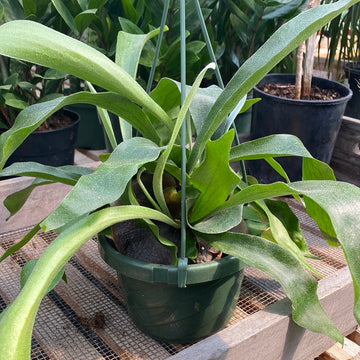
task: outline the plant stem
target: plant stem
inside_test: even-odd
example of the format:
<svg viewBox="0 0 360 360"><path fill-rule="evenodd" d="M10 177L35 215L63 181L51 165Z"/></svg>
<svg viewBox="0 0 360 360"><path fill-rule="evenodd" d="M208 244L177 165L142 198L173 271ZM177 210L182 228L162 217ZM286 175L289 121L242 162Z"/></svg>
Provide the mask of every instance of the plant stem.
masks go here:
<svg viewBox="0 0 360 360"><path fill-rule="evenodd" d="M4 57L0 55L0 70L3 83L5 83L5 82L9 75L8 70L8 66L6 65Z"/></svg>
<svg viewBox="0 0 360 360"><path fill-rule="evenodd" d="M161 212L161 209L155 201L151 196L143 182L141 181L141 177L142 173L147 169L143 167L143 168L140 169L137 174L137 181L140 188L143 192L146 197L152 205L156 210Z"/></svg>
<svg viewBox="0 0 360 360"><path fill-rule="evenodd" d="M310 95L313 70L314 58L314 53L316 46L317 33L315 33L309 37L306 41L306 52L304 68L301 93L301 98L308 98ZM320 5L320 0L308 0L308 4L307 9L313 8ZM299 70L297 67L297 77ZM303 60L301 59L301 65ZM299 68L299 62L298 65Z"/></svg>
<svg viewBox="0 0 360 360"><path fill-rule="evenodd" d="M295 99L299 99L301 98L302 86L302 72L303 60L303 56L305 49L305 42L304 42L298 47L297 52L297 65L296 70L295 89Z"/></svg>
<svg viewBox="0 0 360 360"><path fill-rule="evenodd" d="M161 20L160 29L157 42L156 44L156 48L154 57L147 85L146 92L150 93L154 77L156 66L157 61L159 56L161 44L164 32L165 24L168 12L169 6L169 1L171 0L165 0L163 12Z"/></svg>
<svg viewBox="0 0 360 360"><path fill-rule="evenodd" d="M302 96L303 98L307 98L310 96L312 79L314 62L314 52L316 47L316 43L317 35L315 32L306 42L306 47L305 64L304 68L303 81Z"/></svg>
<svg viewBox="0 0 360 360"><path fill-rule="evenodd" d="M12 122L7 113L6 112L5 108L4 107L0 107L0 110L2 114L5 119L8 126L10 127L12 126Z"/></svg>
<svg viewBox="0 0 360 360"><path fill-rule="evenodd" d="M258 19L255 27L252 33L251 39L249 43L249 49L247 54L247 58L250 58L253 53L254 53L254 49L255 37L262 20L264 14L265 6L263 6L262 9L261 14Z"/></svg>

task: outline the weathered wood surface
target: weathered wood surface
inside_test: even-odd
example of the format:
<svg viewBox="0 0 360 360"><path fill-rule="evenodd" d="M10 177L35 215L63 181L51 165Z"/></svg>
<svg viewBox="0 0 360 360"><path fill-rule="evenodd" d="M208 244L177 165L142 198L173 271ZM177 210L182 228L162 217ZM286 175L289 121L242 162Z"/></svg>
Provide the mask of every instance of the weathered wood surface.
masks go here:
<svg viewBox="0 0 360 360"><path fill-rule="evenodd" d="M360 119L356 119L345 116L343 119L330 164L333 169L338 180L346 181L354 184L360 187Z"/></svg>
<svg viewBox="0 0 360 360"><path fill-rule="evenodd" d="M53 184L45 185L35 188L31 194L25 206L16 214L7 221L7 219L10 215L3 203L6 197L13 192L18 191L32 184L33 178L27 177L22 177L20 178L15 178L0 181L0 234L34 225L38 223L52 211L53 211L63 198L70 190L71 186L60 184ZM83 166L95 168L99 165L99 162L77 151L75 152L75 164Z"/></svg>
<svg viewBox="0 0 360 360"><path fill-rule="evenodd" d="M228 328L202 341L187 348L179 345L159 343L142 334L132 323L127 314L120 289L117 285L116 274L99 256L96 241L90 240L78 251L66 268L68 284L61 282L45 299L42 303L35 327L34 338L38 348L33 353L33 359L40 360L37 356L39 352L47 354L46 359L74 359L81 360L118 359L167 360L192 359L202 360L233 359L239 360L276 359L288 360L293 359L310 360L332 346L334 342L327 337L305 331L294 324L289 317L291 308L287 299L276 301L275 297L281 298L273 284L268 285L269 278L255 269L247 269L243 288L236 313ZM344 334L350 333L357 327L352 314L353 290L349 273L346 267L319 281L319 295L325 308ZM20 252L0 265L0 301L7 303L13 299L19 291L18 278L21 266L25 261L39 256L54 236L40 233ZM0 236L0 256L10 243L8 239L19 240L23 234L17 232L12 236L6 235ZM97 313L103 314L105 320L104 327L93 326L92 321ZM266 287L271 289L273 304L265 308L264 297L269 297Z"/></svg>
<svg viewBox="0 0 360 360"><path fill-rule="evenodd" d="M326 254L329 259L318 264L318 270L328 277L319 281L319 295L326 310L345 335L352 333L347 343L349 347L341 349L330 338L303 330L293 323L290 318L291 307L274 281L259 271L251 268L247 270L243 288L235 315L226 329L196 344L186 347L175 344L163 344L150 339L135 328L128 316L122 298L121 290L117 287L116 273L104 263L98 254L96 242L92 239L82 247L67 266L68 284L60 283L57 287L44 301L40 310L34 333L34 341L33 359L62 359L93 360L106 359L179 360L183 359L210 360L226 359L243 360L311 360L318 356L320 360L341 360L340 354L348 354L351 348L354 354L356 348L351 342L358 344L359 335L355 333L356 323L352 315L353 291L350 275L346 267L341 269L344 260L339 249L326 247L314 225L307 219L304 213L296 209L306 237L311 239L311 250L315 251L317 256ZM6 247L4 243L8 233L40 221L58 203L69 188L58 184L40 187L32 195L25 209L4 225L4 220L7 215L6 211L0 206L0 239L0 256ZM22 262L39 256L49 241L46 234L40 234L18 255L0 264L0 308L11 301L19 291L18 278ZM0 202L15 189L20 189L31 182L30 178L0 181ZM91 323L97 313L105 314L105 324L103 328L94 327ZM21 233L14 233L13 240L18 241L21 237ZM90 321L90 325L82 324L83 319Z"/></svg>
<svg viewBox="0 0 360 360"><path fill-rule="evenodd" d="M291 305L288 299L284 299L245 319L238 324L228 328L194 345L171 358L173 360L184 360L192 358L199 360L239 360L271 359L292 360L306 360L314 358L333 345L334 341L319 334L315 334L299 327L290 319ZM333 275L319 282L319 296L326 311L344 334L348 334L354 331L356 327L356 322L352 316L353 296L353 289L350 275L346 267Z"/></svg>
<svg viewBox="0 0 360 360"><path fill-rule="evenodd" d="M360 334L358 330L348 335L345 339L344 346L338 343L334 344L334 345L319 356L316 360L360 360L360 345L359 336Z"/></svg>
<svg viewBox="0 0 360 360"><path fill-rule="evenodd" d="M7 221L10 214L4 205L3 202L8 195L16 191L18 191L32 184L33 178L22 178L9 179L0 181L0 234L15 230L24 228L38 223L54 209L71 188L70 186L59 184L51 184L42 186L34 189L25 207Z"/></svg>

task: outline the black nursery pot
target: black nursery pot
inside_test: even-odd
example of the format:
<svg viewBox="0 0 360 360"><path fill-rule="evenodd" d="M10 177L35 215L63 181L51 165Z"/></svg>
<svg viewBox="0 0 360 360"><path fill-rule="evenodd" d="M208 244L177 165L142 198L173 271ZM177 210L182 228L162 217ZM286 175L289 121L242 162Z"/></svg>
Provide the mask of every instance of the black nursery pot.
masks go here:
<svg viewBox="0 0 360 360"><path fill-rule="evenodd" d="M102 258L117 271L119 283L122 289L130 317L138 328L146 334L155 339L171 343L189 343L206 337L224 328L233 314L237 303L244 274L244 266L239 259L229 256L213 261L202 264L188 265L186 287L182 288L177 287L178 271L178 266L147 263L130 258L119 253L107 238L99 236L99 247Z"/></svg>
<svg viewBox="0 0 360 360"><path fill-rule="evenodd" d="M274 96L263 91L258 88L267 83L288 84L295 84L295 74L268 74L254 89L254 98L262 98L259 102L255 104L253 108L251 130L251 140L274 134L292 134L298 136L313 157L326 163L330 162L332 154L346 105L352 95L352 91L339 83L326 79L314 77L312 84L324 89L334 89L343 97L333 100L297 100ZM257 178L260 183L268 183L284 180L262 159L248 162L248 172ZM283 166L291 181L301 180L302 168L302 159L295 157L284 157L275 159Z"/></svg>
<svg viewBox="0 0 360 360"><path fill-rule="evenodd" d="M94 105L86 104L74 104L64 108L79 114L79 119L78 132L76 144L76 148L96 150L105 149L105 141L102 127L99 120L96 107Z"/></svg>
<svg viewBox="0 0 360 360"><path fill-rule="evenodd" d="M46 165L55 166L72 165L74 161L75 144L77 139L77 135L79 119L78 114L72 111L64 110L64 114L65 114L75 121L71 125L58 129L31 133L10 157L6 164L8 166L16 162L26 162L31 161L40 163Z"/></svg>
<svg viewBox="0 0 360 360"><path fill-rule="evenodd" d="M351 117L355 118L360 119L360 61L358 62L354 62L344 65L345 76L346 76L349 82L350 89L353 91L353 96L347 105L345 111L345 115Z"/></svg>

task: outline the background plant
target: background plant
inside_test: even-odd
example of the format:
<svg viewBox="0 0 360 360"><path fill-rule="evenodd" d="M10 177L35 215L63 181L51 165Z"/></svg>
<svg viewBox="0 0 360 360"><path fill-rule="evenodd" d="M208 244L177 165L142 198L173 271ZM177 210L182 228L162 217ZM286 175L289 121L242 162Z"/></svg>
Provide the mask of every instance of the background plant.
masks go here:
<svg viewBox="0 0 360 360"><path fill-rule="evenodd" d="M126 7L126 1L121 2L115 1L78 1L74 0L65 2L52 0L34 1L0 0L0 23L23 19L34 21L45 25L58 31L86 42L99 49L110 57L114 57L116 40L120 25L117 16L132 17L136 9ZM53 70L47 67L37 66L31 63L8 58L0 55L0 72L1 76L0 91L0 127L7 128L11 126L20 110L38 101L45 101L55 97L61 96L65 93L73 93L84 89L84 84L82 80L65 73ZM142 14L142 8L138 11Z"/></svg>
<svg viewBox="0 0 360 360"><path fill-rule="evenodd" d="M219 55L221 55L219 62L225 84L229 81L238 68L284 23L298 14L303 8L306 1L302 0L280 1L252 1L227 0L223 1L213 1L210 6L212 10L208 23L212 36L219 44ZM293 55L291 54L280 63L274 71L286 71L290 72L293 68Z"/></svg>
<svg viewBox="0 0 360 360"><path fill-rule="evenodd" d="M325 61L324 68L328 68L328 74L335 66L337 77L340 77L341 67L343 61L348 62L354 62L359 61L360 57L359 39L360 35L360 8L359 3L355 5L338 16L323 28L321 29L319 41L319 46L321 41L326 41L328 44L328 50Z"/></svg>

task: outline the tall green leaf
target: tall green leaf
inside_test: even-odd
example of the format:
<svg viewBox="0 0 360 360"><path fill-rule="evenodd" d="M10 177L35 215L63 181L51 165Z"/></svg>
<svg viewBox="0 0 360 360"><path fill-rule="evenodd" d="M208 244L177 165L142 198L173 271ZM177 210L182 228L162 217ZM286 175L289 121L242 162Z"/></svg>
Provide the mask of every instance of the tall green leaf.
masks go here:
<svg viewBox="0 0 360 360"><path fill-rule="evenodd" d="M121 31L118 34L116 47L115 62L122 68L130 75L135 79L137 74L138 65L140 60L141 53L146 42L159 33L159 29L156 29L146 34L132 34ZM124 120L125 119L120 118L120 125L123 139L125 140L132 137L132 128L130 124Z"/></svg>
<svg viewBox="0 0 360 360"><path fill-rule="evenodd" d="M75 35L79 35L79 33L75 25L74 19L71 14L71 13L62 0L51 0L51 1L58 12L68 26Z"/></svg>
<svg viewBox="0 0 360 360"><path fill-rule="evenodd" d="M230 161L262 159L283 156L300 156L306 158L312 158L311 154L307 150L302 143L296 136L287 134L275 134L241 144L232 148L230 152Z"/></svg>
<svg viewBox="0 0 360 360"><path fill-rule="evenodd" d="M142 50L146 42L155 36L159 34L159 29L155 29L146 34L133 34L122 31L118 33L116 48L116 53L115 62L121 67L130 75L134 78L136 78L137 70ZM168 27L164 30L167 31Z"/></svg>
<svg viewBox="0 0 360 360"><path fill-rule="evenodd" d="M132 22L136 23L137 19L137 15L136 10L133 5L133 2L130 0L121 0L123 10L126 16L126 18L130 19Z"/></svg>
<svg viewBox="0 0 360 360"><path fill-rule="evenodd" d="M24 60L68 73L88 81L105 89L117 93L138 104L144 107L150 112L164 121L168 122L168 116L148 95L138 83L127 73L103 54L91 47L77 40L60 33L40 24L34 22L22 20L7 23L0 26L0 54Z"/></svg>
<svg viewBox="0 0 360 360"><path fill-rule="evenodd" d="M160 140L155 129L146 115L138 106L123 97L113 93L105 93L93 94L85 92L80 92L65 97L61 97L45 102L38 103L23 110L18 116L14 124L10 130L0 135L0 169L2 168L9 157L31 132L32 132L52 114L64 106L76 103L87 103L106 108L112 112L121 116L128 120L141 134L154 141L160 144Z"/></svg>
<svg viewBox="0 0 360 360"><path fill-rule="evenodd" d="M76 15L74 19L74 24L78 32L81 33L96 19L97 19L97 14L96 16L97 9L90 9L82 12Z"/></svg>
<svg viewBox="0 0 360 360"><path fill-rule="evenodd" d="M211 141L207 143L204 161L191 175L190 181L193 186L200 191L200 195L196 200L190 212L189 221L195 223L204 218L215 209L219 206L224 203L227 198L235 188L240 181L240 177L230 168L228 156L234 136L234 131L229 131L221 138L215 141Z"/></svg>
<svg viewBox="0 0 360 360"><path fill-rule="evenodd" d="M156 160L163 148L157 146L149 140L144 138L133 138L123 142L113 151L108 160L103 163L91 174L81 177L77 183L60 204L41 224L42 228L48 230L56 229L71 222L80 217L103 206L118 200L124 191L128 183L135 174L139 168L148 162Z"/></svg>
<svg viewBox="0 0 360 360"><path fill-rule="evenodd" d="M337 341L343 343L343 336L323 310L316 293L317 285L317 281L302 267L294 256L286 250L275 244L259 237L245 234L226 233L224 234L208 235L200 234L204 239L212 245L223 252L239 258L247 264L257 268L269 274L280 283L284 291L292 303L292 317L297 324L313 331L325 334Z"/></svg>
<svg viewBox="0 0 360 360"><path fill-rule="evenodd" d="M53 280L71 257L87 240L97 233L118 222L133 219L143 218L157 220L173 226L173 221L163 214L155 210L138 206L123 206L119 207L113 207L101 210L79 221L66 230L61 234L50 244L41 256L22 290L18 296L5 311L0 318L0 360L28 360L30 357L32 328L34 323L36 314L42 298Z"/></svg>

